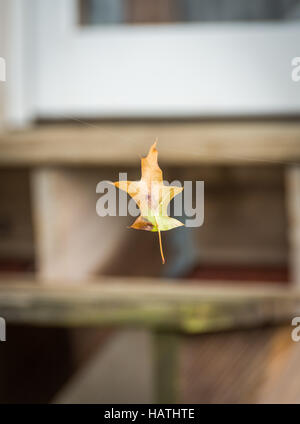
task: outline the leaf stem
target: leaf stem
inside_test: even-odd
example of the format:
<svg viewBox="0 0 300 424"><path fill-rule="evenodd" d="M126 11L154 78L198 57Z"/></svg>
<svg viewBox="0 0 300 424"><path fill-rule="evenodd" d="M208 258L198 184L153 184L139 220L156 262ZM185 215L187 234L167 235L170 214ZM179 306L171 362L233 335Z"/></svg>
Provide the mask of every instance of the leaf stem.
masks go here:
<svg viewBox="0 0 300 424"><path fill-rule="evenodd" d="M162 260L162 264L166 263L165 262L165 258L164 257L162 245L161 234L160 230L158 228L159 243L160 247L160 251Z"/></svg>

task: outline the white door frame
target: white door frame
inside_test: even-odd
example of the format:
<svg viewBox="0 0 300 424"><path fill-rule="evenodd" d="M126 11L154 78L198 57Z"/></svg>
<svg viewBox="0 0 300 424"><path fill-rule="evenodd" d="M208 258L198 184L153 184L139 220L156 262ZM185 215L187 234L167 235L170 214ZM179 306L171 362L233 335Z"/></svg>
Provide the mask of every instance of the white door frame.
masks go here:
<svg viewBox="0 0 300 424"><path fill-rule="evenodd" d="M35 60L36 49L35 44L35 15L37 0L0 0L3 13L1 18L5 24L2 30L1 38L6 64L6 81L4 87L4 92L2 100L4 104L3 118L6 126L21 127L29 123L35 115L35 88L34 81L36 77Z"/></svg>

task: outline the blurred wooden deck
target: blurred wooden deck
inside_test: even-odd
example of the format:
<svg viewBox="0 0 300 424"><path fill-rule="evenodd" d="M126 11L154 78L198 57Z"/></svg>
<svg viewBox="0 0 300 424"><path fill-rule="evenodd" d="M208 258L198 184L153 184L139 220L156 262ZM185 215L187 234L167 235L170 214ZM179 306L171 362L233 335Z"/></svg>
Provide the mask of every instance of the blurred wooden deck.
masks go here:
<svg viewBox="0 0 300 424"><path fill-rule="evenodd" d="M41 331L57 327L68 328L73 341L84 345L89 340L91 329L106 328L117 328L105 344L94 343L100 338L93 335L93 354L89 361L83 363L70 379L70 369L62 379L57 376L52 391L55 395L54 402L65 403L96 402L145 402L172 403L179 400L187 402L273 402L297 402L300 391L298 382L299 344L291 340L291 319L299 314L300 292L281 286L266 287L261 285L234 286L212 283L199 287L192 285L186 280L173 280L109 278L105 277L78 285L45 284L27 276L16 278L2 276L0 284L0 315L6 318L8 324L13 324L8 333L11 343L6 344L3 353L9 371L6 375L5 384L10 387L9 380L19 356L12 355L14 349L20 349L30 355L38 349L33 344L23 345L33 326ZM36 399L40 380L36 376L29 384L33 393L29 400ZM55 367L69 365L70 359L65 352L63 357L55 358ZM48 358L50 344L57 341L52 337L48 343L42 342L44 355ZM78 330L88 331L86 339ZM21 332L25 335L20 340L15 336ZM39 362L39 369L44 370L45 364ZM52 358L55 351L52 345L50 349ZM14 359L9 363L11 354Z"/></svg>

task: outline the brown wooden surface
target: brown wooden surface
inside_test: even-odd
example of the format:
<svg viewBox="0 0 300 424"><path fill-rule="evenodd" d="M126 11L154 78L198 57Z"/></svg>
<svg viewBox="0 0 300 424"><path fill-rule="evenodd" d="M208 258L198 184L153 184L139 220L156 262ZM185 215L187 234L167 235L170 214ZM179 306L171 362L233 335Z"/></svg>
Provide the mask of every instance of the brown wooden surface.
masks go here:
<svg viewBox="0 0 300 424"><path fill-rule="evenodd" d="M13 323L28 323L38 325L87 326L141 326L156 329L170 329L193 333L209 332L233 328L240 328L285 322L289 322L299 309L300 293L282 287L244 286L232 286L221 284L211 284L199 286L190 285L187 280L164 280L136 278L102 278L83 285L67 287L60 284L47 286L26 278L12 279L2 277L2 284L0 284L0 315Z"/></svg>
<svg viewBox="0 0 300 424"><path fill-rule="evenodd" d="M286 169L286 199L288 222L287 230L290 248L289 259L291 278L295 286L300 287L300 166L291 166Z"/></svg>
<svg viewBox="0 0 300 424"><path fill-rule="evenodd" d="M254 161L262 164L271 163L299 163L300 157L300 123L293 121L279 121L195 122L108 123L86 125L82 124L64 125L40 125L29 130L8 132L0 137L0 166L57 164L74 165L114 165L118 164L127 165L138 165L140 156L146 154L149 147L157 136L159 140L160 163L179 165L206 163L235 164L250 164Z"/></svg>
<svg viewBox="0 0 300 424"><path fill-rule="evenodd" d="M95 213L96 197L95 189L98 181L107 178L101 171L69 168L65 169L46 167L32 170L31 178L33 214L34 218L33 222L35 239L36 265L37 271L43 282L57 280L65 281L65 283L79 281L100 269L102 264L113 254L125 234L127 222L126 218L106 217L102 219Z"/></svg>
<svg viewBox="0 0 300 424"><path fill-rule="evenodd" d="M180 376L180 401L184 403L281 403L300 403L299 365L300 357L300 343L295 343L291 338L291 326L252 329L247 331L241 331L185 337L182 341L180 356L180 368L178 372Z"/></svg>
<svg viewBox="0 0 300 424"><path fill-rule="evenodd" d="M295 343L291 338L291 325L222 332L189 336L177 335L177 346L174 346L174 336L169 333L160 334L154 346L150 346L155 339L149 331L129 329L116 332L101 351L96 351L91 359L58 393L53 401L60 403L152 403L157 401L191 403L300 403L299 365L300 361L300 343Z"/></svg>

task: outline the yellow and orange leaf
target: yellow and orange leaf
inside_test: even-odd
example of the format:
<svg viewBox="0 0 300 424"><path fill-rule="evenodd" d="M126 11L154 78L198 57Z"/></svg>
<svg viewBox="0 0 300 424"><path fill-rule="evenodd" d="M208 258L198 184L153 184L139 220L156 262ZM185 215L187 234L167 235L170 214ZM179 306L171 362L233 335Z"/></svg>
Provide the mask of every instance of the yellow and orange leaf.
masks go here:
<svg viewBox="0 0 300 424"><path fill-rule="evenodd" d="M146 157L141 159L141 179L138 181L120 181L113 183L118 188L127 192L136 202L141 212L140 216L136 220L130 227L135 229L158 232L161 255L163 264L165 261L162 247L161 236L161 231L166 231L184 225L179 221L166 215L169 202L178 194L182 192L183 188L174 186L167 186L163 184L163 175L158 163L158 153L155 142L151 147Z"/></svg>

